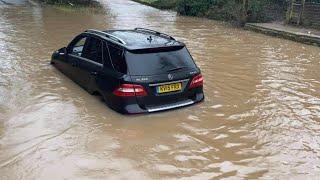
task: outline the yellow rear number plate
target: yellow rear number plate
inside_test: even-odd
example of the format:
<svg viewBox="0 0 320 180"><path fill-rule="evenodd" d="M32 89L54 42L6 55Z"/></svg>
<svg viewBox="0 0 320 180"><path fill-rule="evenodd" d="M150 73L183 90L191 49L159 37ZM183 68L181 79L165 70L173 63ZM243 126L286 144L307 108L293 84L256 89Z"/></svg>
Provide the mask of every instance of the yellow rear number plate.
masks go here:
<svg viewBox="0 0 320 180"><path fill-rule="evenodd" d="M166 93L171 92L178 91L182 89L182 85L181 83L177 83L175 84L171 84L167 85L157 86L156 89L157 93Z"/></svg>

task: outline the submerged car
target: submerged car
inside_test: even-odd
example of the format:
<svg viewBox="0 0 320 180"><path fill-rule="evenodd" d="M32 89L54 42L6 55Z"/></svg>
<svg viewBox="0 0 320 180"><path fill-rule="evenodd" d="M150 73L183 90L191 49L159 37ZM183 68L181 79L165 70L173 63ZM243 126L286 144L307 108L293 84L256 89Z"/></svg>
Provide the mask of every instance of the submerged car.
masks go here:
<svg viewBox="0 0 320 180"><path fill-rule="evenodd" d="M75 37L68 46L60 49L52 54L51 64L92 94L98 93L103 97L107 105L112 109L123 114L135 114L155 112L177 108L194 104L204 100L203 85L203 78L200 70L196 65L185 45L166 34L148 29L141 28L137 28L133 30L109 30L105 31L93 30L88 30Z"/></svg>

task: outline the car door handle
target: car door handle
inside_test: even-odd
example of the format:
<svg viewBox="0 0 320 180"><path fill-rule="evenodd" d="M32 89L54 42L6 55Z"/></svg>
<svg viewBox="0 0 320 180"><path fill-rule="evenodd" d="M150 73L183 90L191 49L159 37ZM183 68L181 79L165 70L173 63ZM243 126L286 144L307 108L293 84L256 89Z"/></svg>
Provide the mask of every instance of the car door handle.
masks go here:
<svg viewBox="0 0 320 180"><path fill-rule="evenodd" d="M91 75L97 76L98 74L98 72L94 71L93 72L92 70Z"/></svg>
<svg viewBox="0 0 320 180"><path fill-rule="evenodd" d="M71 64L72 67L76 67L77 66L76 63L71 63Z"/></svg>

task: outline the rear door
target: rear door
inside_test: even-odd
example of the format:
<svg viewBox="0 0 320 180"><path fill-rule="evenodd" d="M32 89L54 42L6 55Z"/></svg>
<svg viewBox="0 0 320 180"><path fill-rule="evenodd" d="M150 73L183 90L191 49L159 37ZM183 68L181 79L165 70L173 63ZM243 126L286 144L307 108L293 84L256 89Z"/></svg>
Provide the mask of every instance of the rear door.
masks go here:
<svg viewBox="0 0 320 180"><path fill-rule="evenodd" d="M154 49L137 52L127 52L126 57L129 71L133 82L143 86L147 92L148 96L146 97L137 97L138 103L142 107L154 106L186 100L190 96L188 87L193 77L200 73L199 69L198 69L188 51L185 47L176 47L173 49L162 49L156 52Z"/></svg>
<svg viewBox="0 0 320 180"><path fill-rule="evenodd" d="M78 83L87 90L91 93L95 91L97 88L96 81L97 77L101 72L103 68L103 42L99 39L95 37L88 36L84 51L82 53L81 57L77 57L75 60L74 72L74 76Z"/></svg>
<svg viewBox="0 0 320 180"><path fill-rule="evenodd" d="M110 47L112 51L114 49L112 46L108 46L108 44L109 43L105 42L103 44L103 57L104 61L103 70L102 72L98 74L97 83L97 87L102 90L103 91L101 91L106 99L107 103L110 104L113 100L114 102L112 93L115 89L119 87L121 77L123 77L123 74L116 71L113 65L112 61L110 57L109 47Z"/></svg>

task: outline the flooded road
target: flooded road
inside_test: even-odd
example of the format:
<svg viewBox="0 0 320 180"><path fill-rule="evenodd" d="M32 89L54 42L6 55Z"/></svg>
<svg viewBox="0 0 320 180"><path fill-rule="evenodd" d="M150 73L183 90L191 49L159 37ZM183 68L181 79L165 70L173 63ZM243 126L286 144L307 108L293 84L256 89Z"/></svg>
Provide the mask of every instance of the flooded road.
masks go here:
<svg viewBox="0 0 320 180"><path fill-rule="evenodd" d="M177 16L174 12L162 11L125 0L103 0L105 13L97 13L85 10L73 11L54 8L34 6L0 6L0 171L1 179L211 179L216 178L243 179L304 179L317 179L320 175L320 54L319 48L229 27L223 23L190 17ZM143 116L123 116L112 111L97 97L90 95L50 65L49 61L53 51L68 44L71 39L79 33L89 28L104 29L134 28L135 27L146 27L168 33L185 42L203 72L205 80L205 88L206 102L197 105L177 110Z"/></svg>

